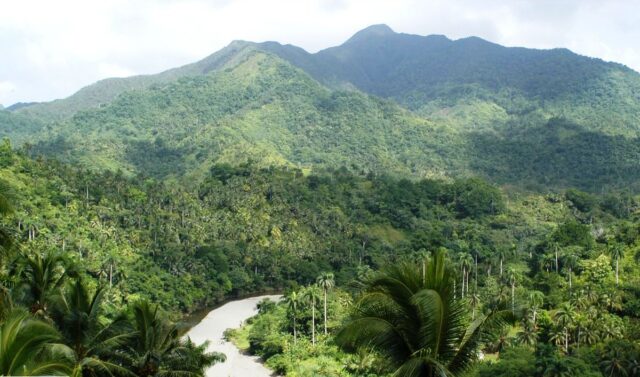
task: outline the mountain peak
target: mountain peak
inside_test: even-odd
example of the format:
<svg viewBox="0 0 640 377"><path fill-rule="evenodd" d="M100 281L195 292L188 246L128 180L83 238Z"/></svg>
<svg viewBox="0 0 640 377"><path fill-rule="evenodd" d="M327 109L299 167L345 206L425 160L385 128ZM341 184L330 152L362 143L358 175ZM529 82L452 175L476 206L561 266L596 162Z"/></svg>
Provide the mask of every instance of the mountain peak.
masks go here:
<svg viewBox="0 0 640 377"><path fill-rule="evenodd" d="M350 38L347 43L364 39L365 38L393 35L396 33L387 25L385 24L375 24L377 25L372 25L365 28L359 31Z"/></svg>

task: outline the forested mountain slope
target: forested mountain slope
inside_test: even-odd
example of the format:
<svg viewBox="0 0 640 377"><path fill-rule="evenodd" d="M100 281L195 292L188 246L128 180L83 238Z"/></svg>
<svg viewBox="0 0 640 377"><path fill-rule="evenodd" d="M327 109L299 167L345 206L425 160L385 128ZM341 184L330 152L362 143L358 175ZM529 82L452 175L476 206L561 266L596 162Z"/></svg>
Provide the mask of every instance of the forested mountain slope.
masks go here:
<svg viewBox="0 0 640 377"><path fill-rule="evenodd" d="M577 186L593 191L625 187L635 188L640 174L640 75L623 66L577 55L565 49L541 50L503 47L474 37L453 41L441 36L419 36L396 33L382 24L362 30L342 45L311 54L299 48L274 42L256 43L237 41L196 63L154 75L101 81L64 100L22 107L12 112L0 111L0 135L9 137L17 145L27 140L36 147L32 151L97 168L120 169L131 174L142 172L158 177L200 177L212 164L222 162L238 164L253 158L263 165L298 166L307 169L344 166L354 170L383 171L410 177L457 177L479 175L498 183L536 189Z"/></svg>

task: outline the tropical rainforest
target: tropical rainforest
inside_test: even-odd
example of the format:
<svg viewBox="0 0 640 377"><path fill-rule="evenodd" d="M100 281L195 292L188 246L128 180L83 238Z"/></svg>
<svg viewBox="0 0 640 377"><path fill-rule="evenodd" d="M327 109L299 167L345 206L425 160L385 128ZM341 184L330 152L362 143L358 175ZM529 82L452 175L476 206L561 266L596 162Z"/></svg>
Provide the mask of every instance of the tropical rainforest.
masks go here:
<svg viewBox="0 0 640 377"><path fill-rule="evenodd" d="M241 349L259 356L277 373L289 376L640 376L640 217L639 177L640 75L623 66L577 55L567 50L534 50L502 47L475 37L453 41L445 37L398 34L379 24L363 30L342 45L312 54L290 45L238 41L199 62L155 75L101 81L59 101L16 105L0 111L0 271L0 375L149 376L203 376L206 368L226 358L184 338L186 316L233 298L265 292L283 292L283 301L261 301L258 315L225 335Z"/></svg>

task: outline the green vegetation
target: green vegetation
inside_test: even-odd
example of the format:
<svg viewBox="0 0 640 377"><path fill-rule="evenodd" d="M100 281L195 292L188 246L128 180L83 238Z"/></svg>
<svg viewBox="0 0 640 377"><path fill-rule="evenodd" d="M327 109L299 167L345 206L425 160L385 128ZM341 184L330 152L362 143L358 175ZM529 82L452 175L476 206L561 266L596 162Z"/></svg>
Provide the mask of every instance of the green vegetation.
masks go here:
<svg viewBox="0 0 640 377"><path fill-rule="evenodd" d="M637 121L639 112L640 75L622 66L576 55L566 50L533 50L503 47L475 38L452 41L440 36L421 37L394 33L383 25L363 30L343 45L311 55L295 47L269 43L235 42L202 61L155 75L101 81L64 100L24 106L12 111L0 111L0 136L8 136L15 145L33 144L32 154L50 156L93 169L122 170L126 175L147 174L159 179L202 180L212 165L226 163L237 166L251 159L264 168L272 165L322 170L345 166L353 172L387 172L401 178L457 178L480 176L497 183L543 192L547 189L576 187L593 192L627 187L637 193L640 174Z"/></svg>
<svg viewBox="0 0 640 377"><path fill-rule="evenodd" d="M157 75L99 82L64 100L0 111L0 173L0 375L64 374L78 376L201 376L207 366L224 358L181 337L180 317L240 295L268 291L285 291L282 303L264 302L244 328L226 333L240 347L263 358L269 367L288 376L626 376L640 376L640 240L638 120L640 76L627 68L559 50L541 51L505 48L474 38L452 41L440 36L422 37L396 34L382 25L362 31L343 45L313 55L291 46L237 42L200 62Z"/></svg>
<svg viewBox="0 0 640 377"><path fill-rule="evenodd" d="M126 350L115 364L129 369L156 354L167 362L143 373L150 375L177 369L175 348L203 352L196 345L161 341L175 338L178 330L165 319L156 321L157 309L141 304L148 300L160 303L173 316L207 306L234 295L271 289L293 290L288 305L266 305L241 338L252 352L262 355L273 368L291 375L384 375L396 364L385 362L384 354L372 349L357 348L353 355L338 347L335 337L353 315L368 280L377 275L373 271L422 260L432 251L445 247L453 264L447 298L460 308L465 326L470 326L499 308L515 315L517 324L497 338L482 337L479 347L486 356L477 373L493 368L517 368L498 355L511 347L523 347L535 354L536 372L551 365L599 373L613 361L626 371L632 368L638 330L638 241L637 198L628 194L595 195L572 189L561 195L513 194L509 196L481 179L408 181L387 176L355 175L344 168L308 176L294 168L213 165L204 181L181 186L147 177L86 170L46 160L34 160L4 144L1 151L3 228L12 242L3 247L2 298L34 318L51 318L56 342L69 347L67 368L104 365L101 370L113 370L110 346ZM150 342L119 342L119 335L152 331L162 334ZM69 333L72 318L84 321L82 334ZM432 264L419 262L414 273L424 277ZM538 349L541 344L554 344L551 349ZM43 354L40 359L45 367L49 356ZM7 311L2 318L14 318Z"/></svg>

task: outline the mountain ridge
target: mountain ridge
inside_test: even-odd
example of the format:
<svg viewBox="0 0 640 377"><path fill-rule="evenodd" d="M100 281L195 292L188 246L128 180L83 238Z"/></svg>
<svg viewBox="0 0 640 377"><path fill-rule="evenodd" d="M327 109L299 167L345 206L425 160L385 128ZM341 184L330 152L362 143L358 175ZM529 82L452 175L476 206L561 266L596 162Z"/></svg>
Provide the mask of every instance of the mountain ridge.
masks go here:
<svg viewBox="0 0 640 377"><path fill-rule="evenodd" d="M32 152L98 168L172 179L200 179L212 165L223 163L238 165L254 159L259 166L280 165L316 169L344 167L357 171L376 173L383 172L409 178L482 176L497 183L543 190L550 188L574 186L595 191L607 187L636 187L640 176L640 75L623 67L574 54L568 50L539 50L505 47L477 38L451 40L443 36L419 36L396 33L387 27L378 25L362 31L344 44L311 54L298 47L274 42L255 43L238 40L197 62L155 75L101 82L59 102L25 107L14 112L0 111L0 137L33 144ZM116 83L102 91L101 86Z"/></svg>
<svg viewBox="0 0 640 377"><path fill-rule="evenodd" d="M248 47L263 49L277 55L309 73L315 78L328 85L344 88L346 82L335 83L331 80L337 75L324 73L318 65L329 65L338 62L337 55L341 52L336 53L341 47L353 45L372 38L402 38L413 44L427 43L433 43L437 45L458 43L465 44L471 42L494 46L504 49L527 51L570 53L577 56L606 64L610 64L635 73L629 68L618 63L606 62L600 59L586 57L576 54L565 48L543 49L534 49L522 47L505 47L474 36L452 40L443 35L434 34L423 36L413 34L397 33L385 24L377 24L368 27L357 32L341 45L327 48L311 54L302 48L289 44L281 44L275 41L255 42L240 40L235 40L223 48L193 63L170 69L154 74L139 75L123 78L107 78L82 88L71 96L65 98L43 103L27 103L14 110L37 116L51 116L52 111L45 110L49 107L53 107L53 112L59 113L64 117L68 117L77 111L107 103L121 93L128 90L145 88L155 83L167 81L188 75L197 74L205 74L220 67L220 63L231 54ZM61 110L58 105L65 101L70 103L70 111ZM320 57L321 63L302 61L312 56ZM77 97L90 97L86 104L78 103ZM113 86L107 89L104 97L100 97L99 91L108 86ZM44 107L45 111L38 111L33 108ZM367 88L358 87L362 90L370 92ZM372 94L387 96L374 91Z"/></svg>

